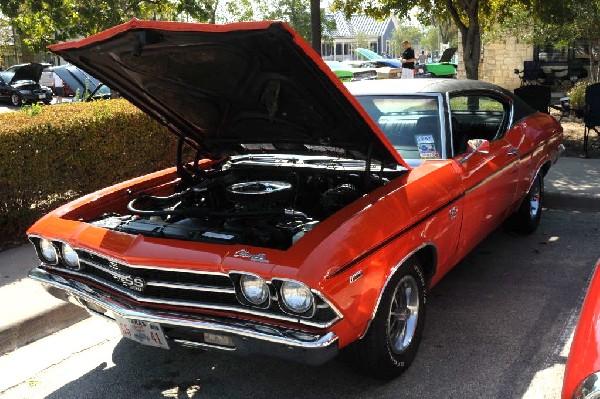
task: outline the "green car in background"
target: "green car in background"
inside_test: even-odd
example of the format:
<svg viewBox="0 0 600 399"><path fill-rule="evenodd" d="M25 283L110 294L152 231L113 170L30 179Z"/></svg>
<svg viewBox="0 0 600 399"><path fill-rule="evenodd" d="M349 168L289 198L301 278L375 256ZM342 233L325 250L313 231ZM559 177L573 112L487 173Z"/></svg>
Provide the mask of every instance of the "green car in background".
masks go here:
<svg viewBox="0 0 600 399"><path fill-rule="evenodd" d="M377 72L375 69L367 68L358 68L352 67L338 61L324 61L334 73L344 82L356 81L361 80L371 80L377 78Z"/></svg>
<svg viewBox="0 0 600 399"><path fill-rule="evenodd" d="M458 64L450 62L457 50L457 48L449 48L445 50L440 58L439 62L433 63L426 63L425 65L427 73L431 74L431 77L451 77L451 78L456 76L456 71Z"/></svg>

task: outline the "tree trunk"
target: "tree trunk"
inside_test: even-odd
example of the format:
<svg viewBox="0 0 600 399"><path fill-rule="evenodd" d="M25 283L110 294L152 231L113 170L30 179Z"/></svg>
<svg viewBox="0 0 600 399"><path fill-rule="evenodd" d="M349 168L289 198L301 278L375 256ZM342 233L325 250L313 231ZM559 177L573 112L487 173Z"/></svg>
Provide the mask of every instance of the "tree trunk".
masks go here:
<svg viewBox="0 0 600 399"><path fill-rule="evenodd" d="M20 64L19 55L18 44L16 43L20 42L20 36L17 35L17 31L11 20L11 22L12 36L14 53L16 64Z"/></svg>
<svg viewBox="0 0 600 399"><path fill-rule="evenodd" d="M321 56L321 24L320 1L318 0L310 0L311 12L311 43L314 50Z"/></svg>
<svg viewBox="0 0 600 399"><path fill-rule="evenodd" d="M450 13L452 18L461 34L461 41L463 53L463 61L465 68L467 79L478 79L479 64L481 53L481 33L478 19L479 1L475 0L465 1L467 0L458 0L458 2L467 15L469 24L468 26L463 23L457 10L452 0L446 0L446 4L447 8Z"/></svg>
<svg viewBox="0 0 600 399"><path fill-rule="evenodd" d="M466 76L469 79L478 79L479 64L481 53L481 37L479 25L475 26L472 22L466 31L466 35L462 36L463 61L465 66Z"/></svg>

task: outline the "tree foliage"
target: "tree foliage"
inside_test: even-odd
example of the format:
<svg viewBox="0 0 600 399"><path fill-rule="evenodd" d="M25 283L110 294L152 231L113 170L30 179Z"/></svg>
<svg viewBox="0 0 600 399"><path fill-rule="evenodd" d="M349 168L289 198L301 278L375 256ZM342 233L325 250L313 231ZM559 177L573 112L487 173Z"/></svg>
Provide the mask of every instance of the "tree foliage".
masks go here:
<svg viewBox="0 0 600 399"><path fill-rule="evenodd" d="M417 0L409 2L402 0L334 0L333 5L335 9L343 10L347 15L358 12L363 12L368 15L378 18L383 18L393 15L403 18L407 17L412 9L416 7L421 10L420 20L429 18L427 25L434 24L441 27L443 21L451 20L462 36L462 55L467 77L474 79L478 79L479 63L481 54L482 32L509 11L513 0Z"/></svg>
<svg viewBox="0 0 600 399"><path fill-rule="evenodd" d="M575 50L576 56L589 57L591 77L591 81L599 81L600 75L598 63L600 59L600 14L600 0L583 0L575 2L567 2L556 0L521 0L513 5L509 11L503 13L504 18L498 21L497 29L493 32L488 33L488 39L497 40L504 36L514 36L527 43L543 45L570 46L577 44ZM498 4L491 12L498 11Z"/></svg>
<svg viewBox="0 0 600 399"><path fill-rule="evenodd" d="M219 23L270 19L286 21L307 40L311 38L310 0L93 0L1 0L0 11L8 20L11 28L23 38L23 42L31 51L44 52L47 45L83 36L88 36L113 26L127 21L132 18L162 20L183 20L192 22Z"/></svg>
<svg viewBox="0 0 600 399"><path fill-rule="evenodd" d="M12 25L23 38L23 42L33 51L43 51L47 45L80 36L86 36L123 22L135 17L142 19L167 19L174 15L172 3L167 0L98 0L94 1L68 0L5 0L0 5L0 11L10 19Z"/></svg>
<svg viewBox="0 0 600 399"><path fill-rule="evenodd" d="M413 25L405 24L401 24L396 27L393 33L393 39L394 43L399 49L402 48L402 42L406 40L410 42L413 47L420 42L423 35L423 31L419 28Z"/></svg>

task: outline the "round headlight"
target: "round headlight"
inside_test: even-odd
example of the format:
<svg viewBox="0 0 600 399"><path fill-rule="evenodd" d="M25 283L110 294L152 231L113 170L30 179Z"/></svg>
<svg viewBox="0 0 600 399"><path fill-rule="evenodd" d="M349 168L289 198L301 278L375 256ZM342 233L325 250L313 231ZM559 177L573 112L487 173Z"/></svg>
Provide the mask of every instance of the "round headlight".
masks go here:
<svg viewBox="0 0 600 399"><path fill-rule="evenodd" d="M73 269L80 269L79 257L75 250L67 243L62 243L62 258L66 266Z"/></svg>
<svg viewBox="0 0 600 399"><path fill-rule="evenodd" d="M258 305L264 304L268 300L269 296L269 289L264 279L257 276L243 274L240 279L240 284L241 290L244 296L251 304Z"/></svg>
<svg viewBox="0 0 600 399"><path fill-rule="evenodd" d="M304 313L310 309L313 305L313 296L309 288L300 282L292 281L284 281L281 287L281 294L283 302L288 309L296 313Z"/></svg>
<svg viewBox="0 0 600 399"><path fill-rule="evenodd" d="M41 238L39 243L40 251L41 256L43 260L49 263L56 263L57 259L57 253L56 249L50 240L43 238Z"/></svg>

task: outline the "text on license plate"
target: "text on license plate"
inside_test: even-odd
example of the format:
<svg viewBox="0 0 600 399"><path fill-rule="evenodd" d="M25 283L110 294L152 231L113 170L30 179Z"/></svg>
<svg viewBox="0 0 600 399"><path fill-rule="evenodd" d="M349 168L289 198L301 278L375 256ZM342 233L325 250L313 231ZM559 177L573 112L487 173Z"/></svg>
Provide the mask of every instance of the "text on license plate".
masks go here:
<svg viewBox="0 0 600 399"><path fill-rule="evenodd" d="M128 319L116 315L116 321L120 329L123 336L145 345L153 346L168 349L170 348L165 338L162 328L159 324L140 320Z"/></svg>

